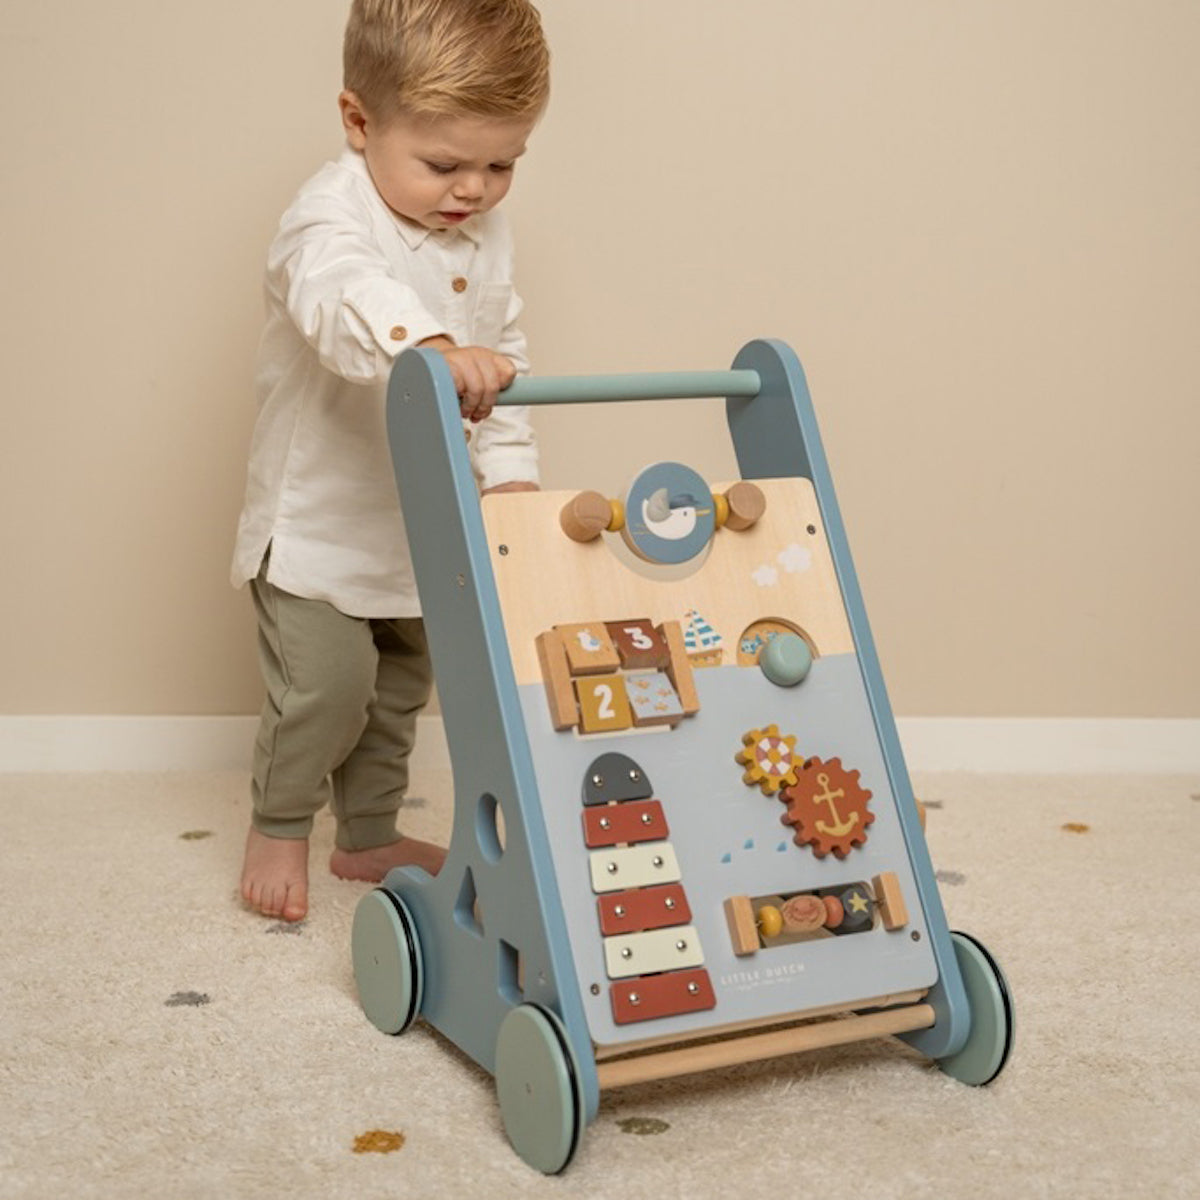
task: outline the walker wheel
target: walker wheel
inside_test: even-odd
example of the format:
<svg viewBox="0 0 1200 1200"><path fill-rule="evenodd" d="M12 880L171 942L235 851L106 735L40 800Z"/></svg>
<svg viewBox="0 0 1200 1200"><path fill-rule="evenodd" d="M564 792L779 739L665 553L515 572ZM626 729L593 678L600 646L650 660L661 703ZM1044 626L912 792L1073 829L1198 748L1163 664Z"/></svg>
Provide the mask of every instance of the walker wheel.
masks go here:
<svg viewBox="0 0 1200 1200"><path fill-rule="evenodd" d="M423 975L420 943L412 915L404 901L386 888L377 888L363 897L357 905L352 925L352 960L360 1002L367 1017L378 1029L389 1034L401 1034L409 1028L420 1011L423 988Z"/></svg>
<svg viewBox="0 0 1200 1200"><path fill-rule="evenodd" d="M965 1044L957 1053L937 1060L939 1067L954 1078L971 1085L982 1086L992 1082L1005 1066L1012 1049L1015 1031L1015 1017L1009 988L1000 967L981 943L967 934L952 930L951 938L967 994L970 1018L970 1030Z"/></svg>
<svg viewBox="0 0 1200 1200"><path fill-rule="evenodd" d="M501 1024L497 1040L495 1074L497 1093L505 1131L515 1151L527 1164L547 1174L559 1174L569 1165L580 1143L584 1125L584 1106L580 1076L563 1026L555 1014L536 1005L523 1004L511 1010Z"/></svg>

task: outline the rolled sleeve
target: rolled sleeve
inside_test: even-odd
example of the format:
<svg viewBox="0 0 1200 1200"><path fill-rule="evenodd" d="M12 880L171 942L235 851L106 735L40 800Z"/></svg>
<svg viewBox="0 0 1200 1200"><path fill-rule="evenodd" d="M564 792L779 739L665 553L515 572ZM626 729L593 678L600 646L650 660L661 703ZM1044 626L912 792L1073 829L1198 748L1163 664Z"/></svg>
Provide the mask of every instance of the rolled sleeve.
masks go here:
<svg viewBox="0 0 1200 1200"><path fill-rule="evenodd" d="M292 322L317 355L322 366L350 382L362 384L384 382L398 353L444 331L444 325L424 307L416 290L396 279L387 258L336 202L337 198L318 195L306 197L286 212L268 258L267 287L277 295Z"/></svg>
<svg viewBox="0 0 1200 1200"><path fill-rule="evenodd" d="M474 469L481 488L486 489L505 483L518 482L537 483L539 479L537 446L528 406L497 406L487 419L480 423L472 440Z"/></svg>

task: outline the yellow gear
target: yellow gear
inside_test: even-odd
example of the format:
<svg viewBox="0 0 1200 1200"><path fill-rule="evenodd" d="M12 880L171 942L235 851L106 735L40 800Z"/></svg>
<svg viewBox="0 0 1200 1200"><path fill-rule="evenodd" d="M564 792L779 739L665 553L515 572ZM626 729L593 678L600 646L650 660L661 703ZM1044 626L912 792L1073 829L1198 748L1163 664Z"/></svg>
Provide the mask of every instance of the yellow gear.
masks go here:
<svg viewBox="0 0 1200 1200"><path fill-rule="evenodd" d="M759 786L766 795L773 796L785 787L795 783L798 764L795 749L796 737L789 735L781 736L776 725L772 724L760 729L752 729L743 735L743 748L735 756L735 761L744 766L743 781L748 786Z"/></svg>

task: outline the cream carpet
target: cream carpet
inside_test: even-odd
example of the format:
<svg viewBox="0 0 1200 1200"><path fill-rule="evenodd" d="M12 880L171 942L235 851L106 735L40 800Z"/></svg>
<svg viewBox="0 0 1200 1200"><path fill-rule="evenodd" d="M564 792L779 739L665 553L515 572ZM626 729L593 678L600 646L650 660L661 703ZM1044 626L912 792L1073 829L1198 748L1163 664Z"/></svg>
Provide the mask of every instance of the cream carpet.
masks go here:
<svg viewBox="0 0 1200 1200"><path fill-rule="evenodd" d="M365 886L336 881L326 871L332 823L320 819L313 849L313 913L293 928L243 912L234 888L248 811L244 775L0 775L0 1197L205 1197L373 1200L378 1197L700 1197L720 1195L876 1200L898 1197L1200 1197L1200 780L1194 778L925 776L915 782L930 807L928 835L952 925L980 936L1005 967L1018 1009L1017 1048L1005 1073L985 1090L956 1084L897 1042L871 1043L608 1093L572 1167L557 1179L535 1174L507 1148L490 1079L424 1024L393 1040L370 1028L358 1009L348 958L350 917ZM446 772L417 765L415 789L433 799L410 810L408 830L422 837L445 836L449 795Z"/></svg>

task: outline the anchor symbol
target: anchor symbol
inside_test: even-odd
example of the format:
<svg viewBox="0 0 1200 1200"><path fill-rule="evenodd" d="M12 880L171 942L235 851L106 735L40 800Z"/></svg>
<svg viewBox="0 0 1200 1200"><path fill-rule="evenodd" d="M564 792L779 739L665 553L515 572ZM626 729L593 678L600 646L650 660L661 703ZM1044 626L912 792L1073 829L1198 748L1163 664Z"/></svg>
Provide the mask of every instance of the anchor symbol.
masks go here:
<svg viewBox="0 0 1200 1200"><path fill-rule="evenodd" d="M859 822L859 814L853 811L847 818L843 819L835 803L837 799L844 798L845 794L844 789L830 790L830 778L825 772L817 775L817 782L825 790L813 796L814 804L824 803L828 805L831 821L816 820L815 827L820 833L840 838L851 831Z"/></svg>

